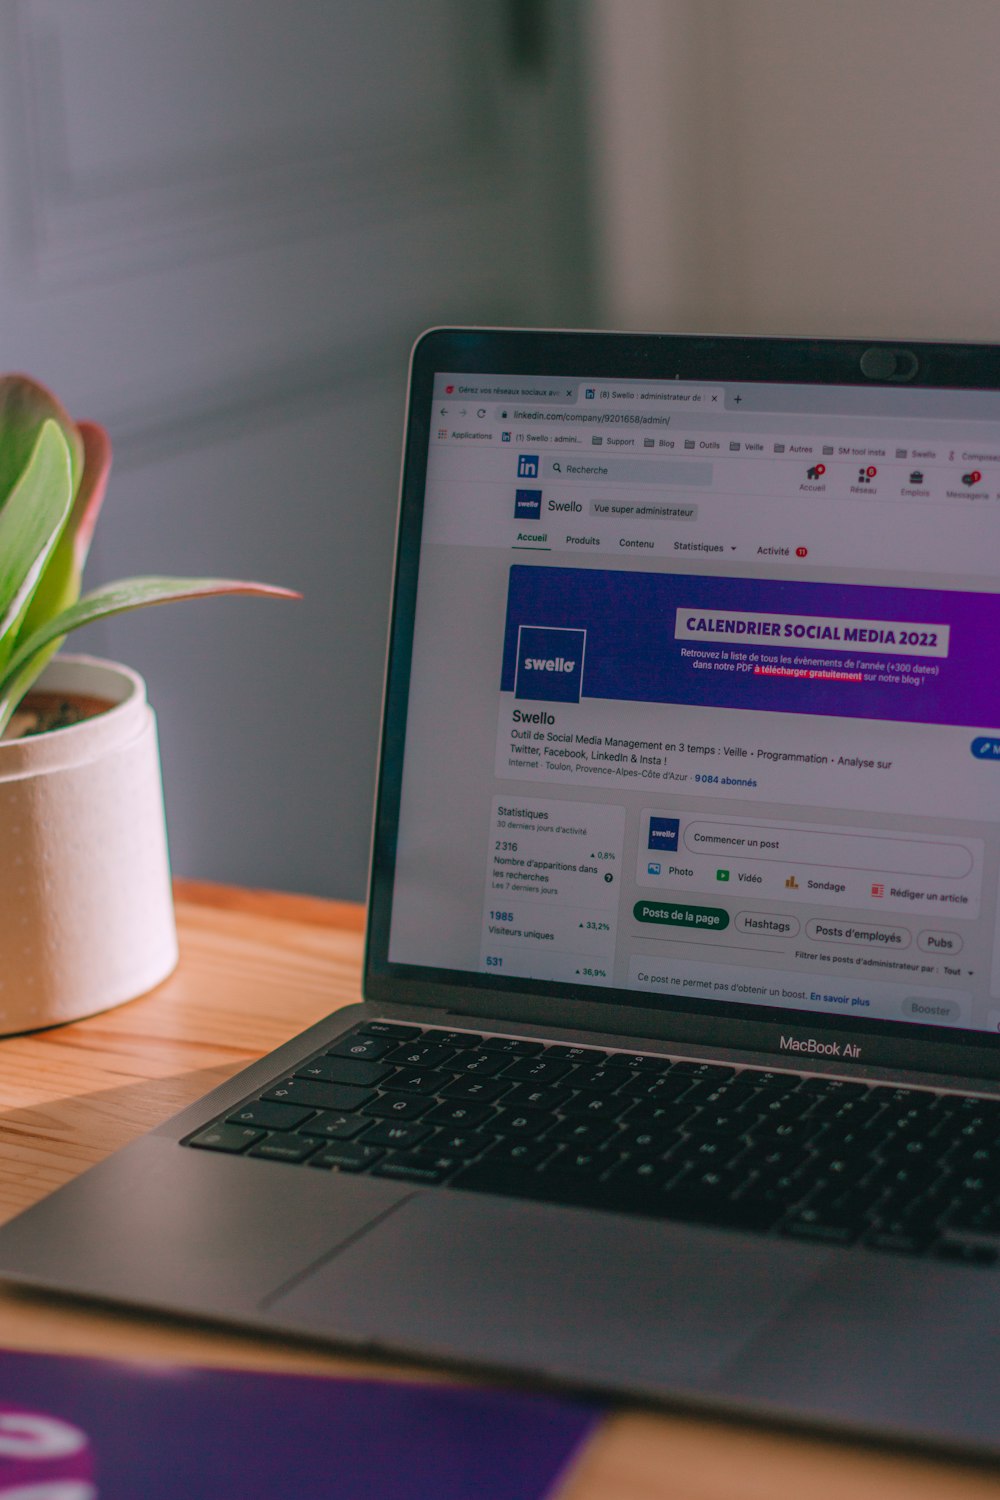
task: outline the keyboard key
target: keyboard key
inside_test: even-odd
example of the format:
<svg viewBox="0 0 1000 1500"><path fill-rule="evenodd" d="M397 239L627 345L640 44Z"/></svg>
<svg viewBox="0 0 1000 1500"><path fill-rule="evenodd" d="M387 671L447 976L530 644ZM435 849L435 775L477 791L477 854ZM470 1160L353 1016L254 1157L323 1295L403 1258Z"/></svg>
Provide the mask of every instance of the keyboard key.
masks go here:
<svg viewBox="0 0 1000 1500"><path fill-rule="evenodd" d="M754 1141L783 1142L789 1141L801 1145L808 1143L812 1138L814 1132L808 1120L798 1120L788 1121L782 1120L754 1119L751 1115L743 1127Z"/></svg>
<svg viewBox="0 0 1000 1500"><path fill-rule="evenodd" d="M455 1080L441 1091L441 1098L452 1100L466 1100L474 1102L487 1102L495 1100L504 1094L509 1086L504 1078L490 1078L462 1077Z"/></svg>
<svg viewBox="0 0 1000 1500"><path fill-rule="evenodd" d="M358 1059L330 1055L313 1059L296 1069L295 1076L299 1078L362 1086L371 1086L391 1076L394 1070L379 1063Z"/></svg>
<svg viewBox="0 0 1000 1500"><path fill-rule="evenodd" d="M375 1097L375 1091L347 1085L340 1085L288 1078L277 1084L262 1096L265 1100L303 1106L308 1108L352 1112Z"/></svg>
<svg viewBox="0 0 1000 1500"><path fill-rule="evenodd" d="M619 1140L621 1134L616 1123L607 1121L575 1118L566 1118L561 1120L550 1130L547 1139L575 1146L597 1146L615 1140Z"/></svg>
<svg viewBox="0 0 1000 1500"><path fill-rule="evenodd" d="M571 1081L573 1088L590 1092L605 1093L612 1092L623 1086L629 1074L620 1068L582 1065L577 1067Z"/></svg>
<svg viewBox="0 0 1000 1500"><path fill-rule="evenodd" d="M397 1149L412 1148L422 1143L434 1133L433 1127L421 1123L388 1119L367 1129L364 1138L364 1145Z"/></svg>
<svg viewBox="0 0 1000 1500"><path fill-rule="evenodd" d="M799 1086L803 1091L815 1097L836 1096L843 1100L864 1095L869 1092L869 1085L831 1078L814 1077L802 1080Z"/></svg>
<svg viewBox="0 0 1000 1500"><path fill-rule="evenodd" d="M492 1052L499 1052L509 1056L517 1056L522 1057L536 1055L544 1050L544 1044L540 1042L516 1038L494 1036L483 1039L482 1044L483 1048Z"/></svg>
<svg viewBox="0 0 1000 1500"><path fill-rule="evenodd" d="M744 1154L746 1147L742 1140L725 1139L717 1136L690 1136L672 1154L671 1160L706 1167L711 1165L719 1168L727 1166L735 1158Z"/></svg>
<svg viewBox="0 0 1000 1500"><path fill-rule="evenodd" d="M819 1209L807 1208L799 1211L782 1226L781 1233L788 1237L808 1240L829 1245L845 1246L854 1243L863 1227L863 1223L851 1216L839 1216L832 1212L828 1216Z"/></svg>
<svg viewBox="0 0 1000 1500"><path fill-rule="evenodd" d="M864 1236L863 1243L870 1248L893 1253L919 1255L923 1253L934 1238L930 1232L893 1233L878 1227Z"/></svg>
<svg viewBox="0 0 1000 1500"><path fill-rule="evenodd" d="M553 1113L561 1107L572 1095L572 1089L560 1086L535 1086L528 1084L516 1084L504 1097L504 1103L506 1107L536 1108Z"/></svg>
<svg viewBox="0 0 1000 1500"><path fill-rule="evenodd" d="M730 1086L751 1088L764 1091L769 1097L800 1090L802 1081L797 1075L767 1070L744 1069L737 1073Z"/></svg>
<svg viewBox="0 0 1000 1500"><path fill-rule="evenodd" d="M441 1067L456 1055L456 1048L422 1041L415 1045L404 1044L388 1054L386 1060L395 1066L427 1070Z"/></svg>
<svg viewBox="0 0 1000 1500"><path fill-rule="evenodd" d="M290 1162L302 1162L320 1148L321 1144L317 1139L299 1134L274 1134L259 1142L250 1149L248 1155Z"/></svg>
<svg viewBox="0 0 1000 1500"><path fill-rule="evenodd" d="M391 1087L392 1091L432 1095L438 1093L453 1080L454 1075L450 1072L439 1070L399 1069L391 1079Z"/></svg>
<svg viewBox="0 0 1000 1500"><path fill-rule="evenodd" d="M436 1106L426 1117L426 1123L462 1129L475 1128L494 1115L495 1111L489 1105L464 1101L451 1101Z"/></svg>
<svg viewBox="0 0 1000 1500"><path fill-rule="evenodd" d="M352 1141L326 1146L308 1160L309 1166L337 1171L356 1172L363 1171L378 1162L386 1153L382 1150L358 1141Z"/></svg>
<svg viewBox="0 0 1000 1500"><path fill-rule="evenodd" d="M576 1095L563 1106L562 1113L568 1117L609 1120L619 1119L631 1112L635 1105L631 1098L612 1095L594 1095L582 1093Z"/></svg>
<svg viewBox="0 0 1000 1500"><path fill-rule="evenodd" d="M537 1168L488 1161L484 1159L466 1166L451 1179L450 1187L570 1206L608 1207L608 1188L594 1177L557 1174L549 1168L543 1172Z"/></svg>
<svg viewBox="0 0 1000 1500"><path fill-rule="evenodd" d="M480 1034L453 1030L446 1030L434 1028L426 1031L423 1036L426 1041L448 1047L459 1049L477 1048L482 1046L485 1040Z"/></svg>
<svg viewBox="0 0 1000 1500"><path fill-rule="evenodd" d="M422 1029L416 1026L380 1021L367 1023L360 1028L360 1033L364 1035L381 1036L399 1041L414 1040L422 1035Z"/></svg>
<svg viewBox="0 0 1000 1500"><path fill-rule="evenodd" d="M603 1051L586 1047L556 1044L548 1046L545 1050L545 1058L553 1060L557 1060L568 1063L599 1063L607 1060L609 1054Z"/></svg>
<svg viewBox="0 0 1000 1500"><path fill-rule="evenodd" d="M810 1097L795 1093L782 1093L773 1097L768 1094L759 1097L753 1104L753 1110L758 1113L765 1119L778 1119L789 1121L801 1118L810 1108L813 1102Z"/></svg>
<svg viewBox="0 0 1000 1500"><path fill-rule="evenodd" d="M497 1111L495 1118L491 1123L493 1129L505 1136L531 1137L539 1134L552 1124L552 1116L542 1111L536 1111L509 1109L502 1109Z"/></svg>
<svg viewBox="0 0 1000 1500"><path fill-rule="evenodd" d="M547 1054L541 1057L515 1061L505 1070L504 1077L511 1082L519 1082L537 1084L546 1084L555 1083L567 1077L572 1071L571 1062L552 1058Z"/></svg>
<svg viewBox="0 0 1000 1500"><path fill-rule="evenodd" d="M639 1075L648 1079L642 1090L643 1100L659 1103L675 1102L694 1088L691 1079L681 1076L674 1078L669 1075Z"/></svg>
<svg viewBox="0 0 1000 1500"><path fill-rule="evenodd" d="M855 1124L863 1124L873 1120L882 1113L882 1105L869 1089L858 1095L845 1097L838 1093L821 1094L817 1097L803 1088L800 1096L813 1101L810 1115L811 1119L830 1123L850 1120Z"/></svg>
<svg viewBox="0 0 1000 1500"><path fill-rule="evenodd" d="M365 1107L363 1112L366 1116L397 1120L407 1120L419 1118L432 1108L434 1101L420 1096L386 1092Z"/></svg>
<svg viewBox="0 0 1000 1500"><path fill-rule="evenodd" d="M480 1154L495 1142L498 1137L486 1131L474 1130L456 1130L440 1129L434 1141L435 1148L443 1155L464 1158L471 1158Z"/></svg>
<svg viewBox="0 0 1000 1500"><path fill-rule="evenodd" d="M707 1179L652 1194L648 1209L658 1217L713 1227L760 1232L771 1228L781 1212L773 1207L751 1200L734 1200L724 1188L716 1190Z"/></svg>
<svg viewBox="0 0 1000 1500"><path fill-rule="evenodd" d="M451 1065L452 1070L462 1076L491 1076L506 1068L509 1060L507 1054L502 1052L470 1051L457 1056Z"/></svg>
<svg viewBox="0 0 1000 1500"><path fill-rule="evenodd" d="M562 1174L596 1176L607 1170L607 1159L596 1148L591 1150L581 1149L571 1146L559 1147L559 1154L554 1164L555 1170Z"/></svg>
<svg viewBox="0 0 1000 1500"><path fill-rule="evenodd" d="M550 1141L526 1140L511 1138L496 1141L485 1154L486 1160L515 1165L535 1166L549 1158L558 1149L556 1143Z"/></svg>
<svg viewBox="0 0 1000 1500"><path fill-rule="evenodd" d="M311 1118L313 1112L307 1109L285 1104L269 1103L259 1100L242 1107L228 1117L228 1123L247 1125L267 1129L290 1131Z"/></svg>
<svg viewBox="0 0 1000 1500"><path fill-rule="evenodd" d="M378 1163L372 1170L372 1175L419 1183L434 1184L442 1182L461 1164L458 1159L418 1152L396 1153Z"/></svg>
<svg viewBox="0 0 1000 1500"><path fill-rule="evenodd" d="M688 1122L697 1117L698 1112L697 1108L686 1103L677 1103L655 1104L637 1100L628 1116L628 1125L640 1128L657 1128L673 1130L683 1127L687 1128Z"/></svg>
<svg viewBox="0 0 1000 1500"><path fill-rule="evenodd" d="M385 1036L368 1036L354 1034L340 1040L329 1052L331 1056L374 1061L393 1051L398 1045L395 1040Z"/></svg>
<svg viewBox="0 0 1000 1500"><path fill-rule="evenodd" d="M753 1130L757 1122L757 1115L744 1110L715 1111L700 1110L685 1124L685 1129L696 1135L716 1135L726 1138L738 1137Z"/></svg>
<svg viewBox="0 0 1000 1500"><path fill-rule="evenodd" d="M670 1058L647 1054L626 1054L632 1067L639 1071L660 1074L668 1072L673 1067L673 1062Z"/></svg>
<svg viewBox="0 0 1000 1500"><path fill-rule="evenodd" d="M299 1133L330 1140L344 1140L352 1138L369 1126L369 1122L364 1116L339 1112L323 1112L313 1116L303 1125L299 1127Z"/></svg>
<svg viewBox="0 0 1000 1500"><path fill-rule="evenodd" d="M685 1139L680 1133L665 1126L649 1126L627 1124L614 1139L617 1147L623 1151L639 1156L648 1157L659 1157ZM600 1122L586 1122L582 1122L583 1128L603 1128ZM563 1125L577 1125L577 1121L565 1121Z"/></svg>
<svg viewBox="0 0 1000 1500"><path fill-rule="evenodd" d="M245 1126L225 1124L210 1127L202 1131L186 1144L198 1148L236 1154L242 1153L263 1137L265 1131Z"/></svg>
<svg viewBox="0 0 1000 1500"><path fill-rule="evenodd" d="M735 1077L736 1069L730 1066L711 1063L682 1060L674 1063L671 1069L671 1075L686 1076L700 1080L708 1080L714 1083L720 1082L725 1078Z"/></svg>

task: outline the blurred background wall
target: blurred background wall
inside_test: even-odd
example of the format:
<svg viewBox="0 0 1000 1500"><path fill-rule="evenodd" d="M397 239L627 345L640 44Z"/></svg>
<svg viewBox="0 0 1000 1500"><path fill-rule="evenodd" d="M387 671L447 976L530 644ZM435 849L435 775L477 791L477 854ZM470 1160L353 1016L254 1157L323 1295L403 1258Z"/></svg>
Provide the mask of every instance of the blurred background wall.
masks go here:
<svg viewBox="0 0 1000 1500"><path fill-rule="evenodd" d="M26 368L56 389L73 413L106 423L117 455L87 583L146 572L254 577L301 589L302 604L233 600L178 605L126 617L73 640L143 671L158 713L173 865L178 874L359 898L364 895L408 353L417 333L432 323L575 323L592 321L584 113L584 37L572 2L538 6L507 0L0 0L0 345L4 369Z"/></svg>
<svg viewBox="0 0 1000 1500"><path fill-rule="evenodd" d="M601 318L612 326L753 333L882 336L993 341L1000 337L1000 119L995 104L995 60L1000 54L1000 7L992 0L593 0L591 25L592 107Z"/></svg>
<svg viewBox="0 0 1000 1500"><path fill-rule="evenodd" d="M232 600L176 605L111 622L79 643L140 668L159 713L173 863L178 874L353 897L364 893L407 354L422 327L448 322L997 339L997 125L991 78L1000 44L1000 7L988 0L279 0L1 0L0 30L0 367L27 369L54 387L74 413L105 422L115 442L116 467L87 582L147 571L257 577L302 589L301 605Z"/></svg>

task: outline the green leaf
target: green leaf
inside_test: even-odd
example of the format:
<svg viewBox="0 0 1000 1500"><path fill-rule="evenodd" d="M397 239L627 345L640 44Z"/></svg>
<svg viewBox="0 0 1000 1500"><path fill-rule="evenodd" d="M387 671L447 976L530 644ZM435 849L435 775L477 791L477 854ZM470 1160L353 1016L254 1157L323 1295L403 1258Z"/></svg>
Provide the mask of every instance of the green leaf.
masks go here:
<svg viewBox="0 0 1000 1500"><path fill-rule="evenodd" d="M39 660L51 645L72 631L93 622L135 609L181 599L237 594L290 598L301 598L297 592L274 586L238 580L140 577L120 581L95 590L43 625L30 636L19 643L0 681L0 735L15 709L41 670Z"/></svg>
<svg viewBox="0 0 1000 1500"><path fill-rule="evenodd" d="M59 538L70 511L73 495L69 448L56 423L48 418L43 424L28 463L0 512L0 662L10 655L15 627L19 624Z"/></svg>
<svg viewBox="0 0 1000 1500"><path fill-rule="evenodd" d="M83 443L84 467L67 522L41 576L18 632L25 639L53 617L70 606L79 598L83 568L106 487L111 461L110 441L105 430L91 423L80 423L78 431Z"/></svg>
<svg viewBox="0 0 1000 1500"><path fill-rule="evenodd" d="M76 426L53 394L40 384L23 375L0 376L0 507L1 509L29 461L43 423L47 420L55 421L70 451L74 493L83 470L84 456L83 443Z"/></svg>

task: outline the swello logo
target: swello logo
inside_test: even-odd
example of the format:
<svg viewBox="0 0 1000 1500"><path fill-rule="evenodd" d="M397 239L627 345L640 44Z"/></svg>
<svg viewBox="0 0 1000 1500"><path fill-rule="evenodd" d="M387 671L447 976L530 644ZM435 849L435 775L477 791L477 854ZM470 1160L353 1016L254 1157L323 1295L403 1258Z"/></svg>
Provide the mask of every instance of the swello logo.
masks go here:
<svg viewBox="0 0 1000 1500"><path fill-rule="evenodd" d="M583 663L587 631L573 628L521 626L519 630L515 684L515 698L551 702L578 702L581 694Z"/></svg>

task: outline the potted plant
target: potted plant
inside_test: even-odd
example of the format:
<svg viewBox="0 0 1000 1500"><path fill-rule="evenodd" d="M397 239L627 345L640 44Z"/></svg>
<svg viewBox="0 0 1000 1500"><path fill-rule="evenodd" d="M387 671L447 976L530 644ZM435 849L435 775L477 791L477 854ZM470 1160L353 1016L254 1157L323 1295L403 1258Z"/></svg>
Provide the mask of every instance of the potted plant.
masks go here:
<svg viewBox="0 0 1000 1500"><path fill-rule="evenodd" d="M94 423L74 423L50 391L24 376L0 377L0 890L0 1036L74 1019L132 999L166 978L177 958L155 721L141 678L127 667L86 657L54 655L69 632L114 614L178 599L237 593L299 598L290 590L227 579L131 578L81 594L81 575L106 487L111 451L107 433Z"/></svg>

